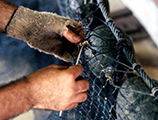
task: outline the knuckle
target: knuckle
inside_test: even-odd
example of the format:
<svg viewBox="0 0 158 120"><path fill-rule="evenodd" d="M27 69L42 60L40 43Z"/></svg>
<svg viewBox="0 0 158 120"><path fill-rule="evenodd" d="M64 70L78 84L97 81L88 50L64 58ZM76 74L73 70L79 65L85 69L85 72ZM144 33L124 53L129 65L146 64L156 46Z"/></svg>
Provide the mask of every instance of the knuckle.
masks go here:
<svg viewBox="0 0 158 120"><path fill-rule="evenodd" d="M69 89L69 93L68 94L69 98L70 98L77 94L79 90L77 89L79 88L74 87L70 87Z"/></svg>
<svg viewBox="0 0 158 120"><path fill-rule="evenodd" d="M74 79L74 74L70 72L69 74L68 72L66 77L70 80L74 80L75 78Z"/></svg>
<svg viewBox="0 0 158 120"><path fill-rule="evenodd" d="M72 90L71 90L73 95L74 95L79 91L77 87L73 87Z"/></svg>

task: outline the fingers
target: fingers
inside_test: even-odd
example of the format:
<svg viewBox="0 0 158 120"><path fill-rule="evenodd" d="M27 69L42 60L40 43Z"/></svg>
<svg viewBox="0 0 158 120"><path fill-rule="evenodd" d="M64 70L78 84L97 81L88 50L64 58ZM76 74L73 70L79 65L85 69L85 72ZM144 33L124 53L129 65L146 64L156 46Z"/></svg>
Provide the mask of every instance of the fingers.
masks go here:
<svg viewBox="0 0 158 120"><path fill-rule="evenodd" d="M83 102L87 99L88 96L86 92L89 88L89 84L87 80L83 79L82 80L76 81L75 87L76 89L77 90L75 95L72 100L74 103L78 103Z"/></svg>
<svg viewBox="0 0 158 120"><path fill-rule="evenodd" d="M71 104L66 108L64 108L68 110L71 109L75 108L79 105L77 104L85 101L86 101L87 97L88 97L87 93L81 93L79 94L78 94L72 99L73 103Z"/></svg>
<svg viewBox="0 0 158 120"><path fill-rule="evenodd" d="M84 33L81 27L77 28L74 32L69 29L63 32L63 36L69 41L73 43L78 43L82 41L83 41L83 37Z"/></svg>
<svg viewBox="0 0 158 120"><path fill-rule="evenodd" d="M83 70L82 66L78 65L68 67L66 66L60 66L54 65L50 65L45 68L50 68L54 69L65 70L62 72L65 72L69 77L70 75L71 79L73 79L75 82L75 79L81 75L83 71Z"/></svg>
<svg viewBox="0 0 158 120"><path fill-rule="evenodd" d="M89 84L87 80L83 79L83 80L76 81L76 89L78 89L78 93L85 92L89 89Z"/></svg>
<svg viewBox="0 0 158 120"><path fill-rule="evenodd" d="M82 66L78 65L74 65L76 66L72 66L65 70L65 72L69 73L69 74L72 78L75 82L75 79L81 75L83 71L83 70Z"/></svg>
<svg viewBox="0 0 158 120"><path fill-rule="evenodd" d="M69 110L77 107L78 105L78 103L73 103L67 107L66 110Z"/></svg>
<svg viewBox="0 0 158 120"><path fill-rule="evenodd" d="M72 103L63 110L69 110L77 107L78 106L78 102L79 103L86 101L87 97L88 97L87 93L79 93L81 94L77 94L72 100L71 98ZM70 101L69 100L69 102L70 102Z"/></svg>
<svg viewBox="0 0 158 120"><path fill-rule="evenodd" d="M78 27L77 29L76 27L75 33L81 37L83 40L84 32L83 30L82 27Z"/></svg>
<svg viewBox="0 0 158 120"><path fill-rule="evenodd" d="M74 97L73 102L78 102L76 103L84 102L87 98L88 96L86 92L89 88L89 84L87 80L83 79L83 80L76 81L76 85L75 86L78 91L77 91L75 96Z"/></svg>
<svg viewBox="0 0 158 120"><path fill-rule="evenodd" d="M82 66L78 65L74 65L76 66L72 66L65 70L68 74L69 72L69 77L71 74L71 80L74 81L73 87L74 86L75 86L75 90L76 94L87 91L89 88L89 82L87 80L80 76L82 74L83 70Z"/></svg>
<svg viewBox="0 0 158 120"><path fill-rule="evenodd" d="M88 96L87 93L79 93L81 94L77 94L72 101L73 101L73 103L69 105L66 109L69 110L77 107L78 106L78 102L79 103L86 101Z"/></svg>
<svg viewBox="0 0 158 120"><path fill-rule="evenodd" d="M78 103L80 103L86 101L86 100L88 96L86 92L82 93L80 93L74 96L76 97L73 98L73 102Z"/></svg>

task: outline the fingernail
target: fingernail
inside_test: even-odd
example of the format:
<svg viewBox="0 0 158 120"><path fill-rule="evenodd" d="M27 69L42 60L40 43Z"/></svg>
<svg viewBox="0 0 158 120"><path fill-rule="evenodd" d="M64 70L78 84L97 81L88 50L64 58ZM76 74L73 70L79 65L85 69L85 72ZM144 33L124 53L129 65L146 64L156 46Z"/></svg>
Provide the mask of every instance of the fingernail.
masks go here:
<svg viewBox="0 0 158 120"><path fill-rule="evenodd" d="M61 35L62 33L63 35L67 33L68 32L68 28L66 28L62 31Z"/></svg>
<svg viewBox="0 0 158 120"><path fill-rule="evenodd" d="M73 35L73 40L77 41L81 41L81 38L79 36L75 35L74 37Z"/></svg>

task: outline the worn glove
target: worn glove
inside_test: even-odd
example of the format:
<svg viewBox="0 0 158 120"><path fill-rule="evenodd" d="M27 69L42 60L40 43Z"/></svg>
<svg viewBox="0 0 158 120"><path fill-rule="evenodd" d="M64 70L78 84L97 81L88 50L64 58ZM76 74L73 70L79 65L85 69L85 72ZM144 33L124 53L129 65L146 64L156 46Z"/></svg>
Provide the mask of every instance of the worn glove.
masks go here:
<svg viewBox="0 0 158 120"><path fill-rule="evenodd" d="M32 47L39 50L49 54L53 54L57 57L66 61L71 61L72 57L72 53L76 46L75 44L71 43L63 37L63 31L68 30L67 26L70 26L74 28L77 28L82 25L81 24L68 18L57 15L53 13L45 12L40 12L34 11L24 7L20 6L16 11L12 17L6 28L6 31L7 35L13 37L24 40L25 41Z"/></svg>

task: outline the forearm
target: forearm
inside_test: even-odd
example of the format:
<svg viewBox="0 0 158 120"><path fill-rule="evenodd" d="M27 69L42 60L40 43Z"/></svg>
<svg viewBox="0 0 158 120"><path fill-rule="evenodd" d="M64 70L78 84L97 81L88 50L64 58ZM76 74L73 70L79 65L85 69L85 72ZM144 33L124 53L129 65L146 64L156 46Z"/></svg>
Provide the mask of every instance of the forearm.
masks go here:
<svg viewBox="0 0 158 120"><path fill-rule="evenodd" d="M7 25L13 13L17 7L17 6L11 4L6 2L7 1L0 0L0 32L3 33L5 32L5 28Z"/></svg>
<svg viewBox="0 0 158 120"><path fill-rule="evenodd" d="M31 99L30 84L26 78L24 78L20 80L12 83L1 88L0 89L0 111L1 109L0 116L0 120L8 119L9 118L15 116L28 110L33 107L33 105L31 101L32 101Z"/></svg>
<svg viewBox="0 0 158 120"><path fill-rule="evenodd" d="M79 81L76 81L76 77L77 78L81 75L83 71L82 67L78 65L69 67L51 65L49 66L41 69L31 74L25 78L21 79L6 86L0 88L0 120L8 119L9 118L15 116L32 108L34 108L52 110L58 111L63 110L68 110L77 107L78 103L85 101L87 99L87 95L86 91L89 89L89 85L88 81L84 79L80 79Z"/></svg>

